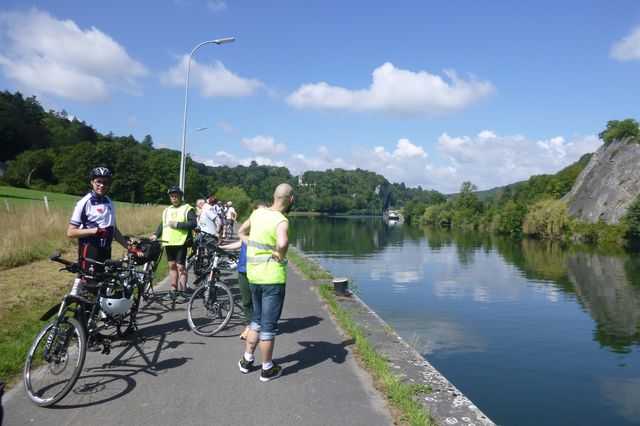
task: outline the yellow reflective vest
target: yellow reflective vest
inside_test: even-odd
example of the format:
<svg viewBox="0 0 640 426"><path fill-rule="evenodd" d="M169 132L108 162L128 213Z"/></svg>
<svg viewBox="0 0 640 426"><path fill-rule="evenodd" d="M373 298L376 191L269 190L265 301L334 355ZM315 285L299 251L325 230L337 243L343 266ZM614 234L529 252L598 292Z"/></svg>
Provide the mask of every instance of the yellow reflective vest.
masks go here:
<svg viewBox="0 0 640 426"><path fill-rule="evenodd" d="M164 241L162 246L180 246L185 244L190 230L184 229L172 228L167 225L169 221L185 222L188 221L188 213L193 207L186 203L176 207L170 206L165 209L163 213L163 227L162 234L160 239Z"/></svg>
<svg viewBox="0 0 640 426"><path fill-rule="evenodd" d="M286 283L286 259L281 262L275 261L271 256L276 249L276 226L284 221L288 222L288 220L281 212L268 209L269 208L259 208L253 212L250 218L251 225L249 239L247 246L247 277L250 283L255 284L282 284Z"/></svg>

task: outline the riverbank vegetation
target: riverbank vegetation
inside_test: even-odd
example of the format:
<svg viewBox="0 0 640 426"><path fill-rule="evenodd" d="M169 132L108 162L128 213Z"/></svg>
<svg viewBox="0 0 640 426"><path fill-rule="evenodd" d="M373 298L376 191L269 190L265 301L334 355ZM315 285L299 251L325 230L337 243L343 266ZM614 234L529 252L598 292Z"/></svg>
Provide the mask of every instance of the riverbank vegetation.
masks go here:
<svg viewBox="0 0 640 426"><path fill-rule="evenodd" d="M620 224L590 223L583 223L569 216L567 206L562 199L571 189L580 173L590 161L592 154L585 154L575 163L552 175L541 175L533 176L526 181L510 185L491 192L478 192L476 187L470 182L462 183L459 194L443 199L423 200L413 199L405 205L403 212L407 221L416 224L422 224L464 229L474 229L489 232L512 235L516 237L527 236L535 238L569 240L591 243L615 244L624 246L637 245L640 234L640 195L633 203ZM622 121L611 121L600 135L605 143L622 138L634 143L640 134L640 128L635 120L629 119Z"/></svg>

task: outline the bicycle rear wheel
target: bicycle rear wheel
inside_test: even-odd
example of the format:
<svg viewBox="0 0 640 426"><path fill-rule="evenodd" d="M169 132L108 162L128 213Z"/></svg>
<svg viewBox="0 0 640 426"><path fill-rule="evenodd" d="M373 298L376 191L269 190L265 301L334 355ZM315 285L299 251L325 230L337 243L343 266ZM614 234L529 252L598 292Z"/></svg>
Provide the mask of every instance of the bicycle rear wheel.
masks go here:
<svg viewBox="0 0 640 426"><path fill-rule="evenodd" d="M130 335L137 327L137 314L139 310L141 301L144 283L142 282L135 287L133 291L133 303L130 312L126 314L117 322L116 331L120 339L124 339Z"/></svg>
<svg viewBox="0 0 640 426"><path fill-rule="evenodd" d="M228 323L233 313L233 297L230 289L224 284L220 282L216 282L212 283L207 281L204 285L195 291L190 300L187 311L187 317L190 328L197 334L203 336L213 336L224 328Z"/></svg>
<svg viewBox="0 0 640 426"><path fill-rule="evenodd" d="M53 324L49 324L42 328L33 343L28 353L24 368L23 376L26 393L30 400L38 406L50 406L61 400L74 386L82 370L85 359L87 346L84 329L76 319L68 317L62 320L56 333L51 335ZM51 347L48 358L43 358L47 339L51 339Z"/></svg>

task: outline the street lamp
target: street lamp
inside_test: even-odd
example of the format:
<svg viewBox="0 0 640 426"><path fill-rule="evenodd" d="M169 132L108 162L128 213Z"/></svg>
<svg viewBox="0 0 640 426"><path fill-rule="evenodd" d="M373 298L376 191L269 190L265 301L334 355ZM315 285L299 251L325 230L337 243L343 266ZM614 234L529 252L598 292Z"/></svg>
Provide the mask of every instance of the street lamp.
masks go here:
<svg viewBox="0 0 640 426"><path fill-rule="evenodd" d="M192 50L189 56L186 78L185 93L184 116L183 124L181 157L180 170L179 185L182 190L185 191L185 179L186 157L186 143L187 133L186 131L187 125L189 79L191 58L197 49L206 44L214 44L218 45L226 43L234 42L236 38L230 37L231 38L226 38L206 41L199 44Z"/></svg>

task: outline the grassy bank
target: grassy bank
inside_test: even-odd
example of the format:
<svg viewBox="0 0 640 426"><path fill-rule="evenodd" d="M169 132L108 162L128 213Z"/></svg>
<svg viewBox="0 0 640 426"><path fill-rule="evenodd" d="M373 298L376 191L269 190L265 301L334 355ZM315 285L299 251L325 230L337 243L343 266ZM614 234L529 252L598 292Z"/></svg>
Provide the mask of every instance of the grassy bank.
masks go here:
<svg viewBox="0 0 640 426"><path fill-rule="evenodd" d="M0 208L0 264L0 270L28 264L34 261L46 259L54 251L66 252L77 246L77 240L66 238L66 232L73 207L78 197L14 188L0 187L0 198L6 199L11 194L12 206ZM118 226L123 233L136 236L154 231L160 220L163 206L137 205L122 203L116 203ZM42 201L43 194L50 197L49 210L46 210Z"/></svg>
<svg viewBox="0 0 640 426"><path fill-rule="evenodd" d="M428 387L421 384L408 384L401 381L398 375L391 371L387 360L377 352L369 342L364 331L352 318L348 311L341 307L334 294L331 284L322 284L317 287L321 296L327 304L336 320L347 335L351 337L355 343L355 353L361 365L371 374L378 389L396 411L392 412L403 422L412 425L429 425L433 424L428 414L414 398L417 393L429 393ZM305 257L296 250L290 250L289 259L308 279L321 282L330 282L331 274L314 261Z"/></svg>
<svg viewBox="0 0 640 426"><path fill-rule="evenodd" d="M59 208L51 209L48 214L43 210L32 208L0 213L0 231L3 237L0 243L0 380L10 382L20 375L25 355L37 331L43 324L39 319L42 314L59 301L69 289L73 278L72 274L59 271L60 265L46 259L54 251L61 251L66 259L75 260L77 241L65 237L71 210ZM142 206L117 203L118 225L122 232L132 235L142 235L151 233L160 221L162 206ZM113 257L120 257L125 250L117 244L114 244ZM159 280L167 274L166 262L160 266L157 276Z"/></svg>

